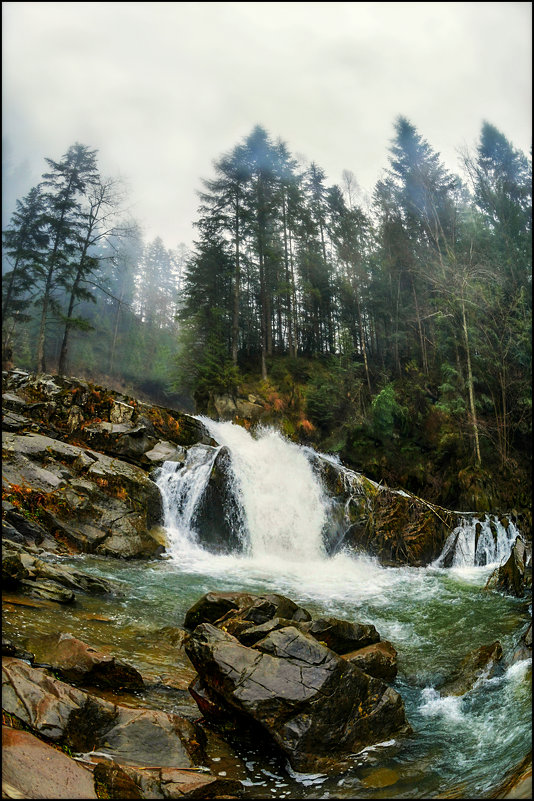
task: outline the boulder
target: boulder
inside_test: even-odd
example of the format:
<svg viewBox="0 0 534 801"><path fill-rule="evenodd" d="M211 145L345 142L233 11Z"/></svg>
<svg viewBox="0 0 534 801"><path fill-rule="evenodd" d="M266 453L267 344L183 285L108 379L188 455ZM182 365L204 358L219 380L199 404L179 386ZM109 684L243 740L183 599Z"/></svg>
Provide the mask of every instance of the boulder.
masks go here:
<svg viewBox="0 0 534 801"><path fill-rule="evenodd" d="M29 732L2 726L2 783L4 793L8 787L7 798L97 799L95 790L93 777L91 770L70 758L65 754L40 740ZM18 793L14 794L13 789Z"/></svg>
<svg viewBox="0 0 534 801"><path fill-rule="evenodd" d="M285 596L278 594L265 594L260 596L239 592L210 592L201 597L186 614L184 625L186 629L192 630L198 625L205 622L216 624L224 628L232 626L237 630L238 626L230 623L230 618L243 622L241 630L249 629L255 626L263 624L276 617L283 618L296 623L311 621L311 615L303 608Z"/></svg>
<svg viewBox="0 0 534 801"><path fill-rule="evenodd" d="M142 766L188 769L204 764L203 733L198 727L181 716L152 709L132 708L113 703L74 687L53 677L44 668L34 668L15 658L4 657L2 661L2 689L3 709L17 718L34 732L54 742L60 742L81 753L101 750L121 763Z"/></svg>
<svg viewBox="0 0 534 801"><path fill-rule="evenodd" d="M401 697L381 680L371 677L311 637L290 626L271 632L253 648L244 647L232 636L205 622L196 628L185 647L186 652L199 674L201 684L214 703L263 728L288 758L293 768L298 771L327 770L339 765L344 758L372 744L409 730Z"/></svg>
<svg viewBox="0 0 534 801"><path fill-rule="evenodd" d="M256 596L244 593L236 592L208 592L197 601L187 612L185 616L184 625L185 629L192 630L198 625L202 623L214 623L222 617L229 611L235 611L252 603Z"/></svg>
<svg viewBox="0 0 534 801"><path fill-rule="evenodd" d="M20 583L20 590L31 597L42 599L55 601L62 604L66 604L73 603L75 599L74 593L70 590L64 587L52 580L44 579L34 580L22 579Z"/></svg>
<svg viewBox="0 0 534 801"><path fill-rule="evenodd" d="M231 798L242 795L240 781L214 776L208 772L198 772L169 768L160 770L154 769L140 770L136 768L111 762L98 764L94 771L95 783L107 793L104 797L125 799L142 798L169 798L173 799L190 798L214 799L221 798Z"/></svg>
<svg viewBox="0 0 534 801"><path fill-rule="evenodd" d="M157 486L140 467L38 434L19 435L3 432L3 444L5 452L4 480L13 485L26 485L30 494L19 495L23 502L29 502L39 495L39 525L26 526L26 531L37 538L43 526L66 547L76 552L80 551L127 558L148 558L159 554L165 549L149 532L161 521L162 509L161 496ZM35 515L35 508L30 505L27 510L30 515ZM11 522L17 529L20 522Z"/></svg>
<svg viewBox="0 0 534 801"><path fill-rule="evenodd" d="M68 682L76 685L107 688L117 691L126 691L130 692L143 689L144 685L141 675L137 670L125 662L110 655L99 651L68 633L61 633L44 636L40 639L37 654L38 662L44 663L58 673Z"/></svg>
<svg viewBox="0 0 534 801"><path fill-rule="evenodd" d="M517 597L522 597L532 588L532 566L527 564L527 549L525 544L521 537L517 537L508 559L505 564L499 567L490 575L485 588L495 590Z"/></svg>
<svg viewBox="0 0 534 801"><path fill-rule="evenodd" d="M388 641L381 641L348 653L343 654L343 658L355 665L365 672L372 676L382 679L387 682L392 682L395 678L397 674L397 652L393 645Z"/></svg>
<svg viewBox="0 0 534 801"><path fill-rule="evenodd" d="M309 634L332 650L341 655L345 654L378 642L381 638L373 624L369 625L354 623L333 617L321 617L314 620L306 626L306 630Z"/></svg>
<svg viewBox="0 0 534 801"><path fill-rule="evenodd" d="M512 655L510 662L511 664L532 658L532 619L526 629L522 634L516 647Z"/></svg>
<svg viewBox="0 0 534 801"><path fill-rule="evenodd" d="M442 697L447 695L458 696L463 695L471 689L480 677L490 678L502 672L502 662L503 650L498 640L491 644L479 647L468 654L461 662L452 679L437 687Z"/></svg>

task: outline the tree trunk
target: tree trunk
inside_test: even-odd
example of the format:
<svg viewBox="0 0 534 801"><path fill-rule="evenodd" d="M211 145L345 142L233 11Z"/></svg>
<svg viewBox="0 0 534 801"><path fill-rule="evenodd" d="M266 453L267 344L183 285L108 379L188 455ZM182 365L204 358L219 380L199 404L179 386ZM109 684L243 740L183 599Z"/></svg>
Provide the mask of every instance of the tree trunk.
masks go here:
<svg viewBox="0 0 534 801"><path fill-rule="evenodd" d="M465 303L462 297L462 326L466 351L466 355L468 380L467 381L472 422L474 437L476 461L477 465L481 466L481 459L479 443L479 435L474 396L473 377L472 373L470 351L467 324L465 309Z"/></svg>
<svg viewBox="0 0 534 801"><path fill-rule="evenodd" d="M237 194L236 199L235 224L235 273L233 299L232 341L232 361L234 365L237 365L239 331L239 315L240 293L240 242L239 219L239 197Z"/></svg>

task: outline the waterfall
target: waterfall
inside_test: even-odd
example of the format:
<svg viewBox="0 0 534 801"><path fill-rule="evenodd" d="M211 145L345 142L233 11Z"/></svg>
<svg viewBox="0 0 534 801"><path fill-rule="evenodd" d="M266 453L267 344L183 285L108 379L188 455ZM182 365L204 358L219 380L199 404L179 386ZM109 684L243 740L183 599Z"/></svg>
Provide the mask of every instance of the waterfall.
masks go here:
<svg viewBox="0 0 534 801"><path fill-rule="evenodd" d="M242 427L223 422L215 422L207 418L201 418L202 422L217 441L228 448L231 458L229 476L234 497L242 511L240 539L248 545L246 549L251 556L257 557L274 555L294 559L324 557L323 532L328 522L328 501L319 479L315 473L308 457L308 450L286 440L276 430L261 427L254 438Z"/></svg>
<svg viewBox="0 0 534 801"><path fill-rule="evenodd" d="M509 556L516 537L521 534L511 520L506 528L498 517L494 515L486 515L482 521L473 516L460 519L458 524L449 535L446 541L441 554L433 564L436 567L464 567L494 565L502 564Z"/></svg>
<svg viewBox="0 0 534 801"><path fill-rule="evenodd" d="M168 554L176 557L200 551L241 554L266 562L272 559L295 565L313 562L325 562L331 543L339 533L335 531L340 511L325 491L320 478L320 461L334 465L353 484L358 475L345 469L334 460L317 454L312 449L290 442L274 429L260 427L253 436L246 429L228 422L218 422L200 416L202 423L219 445L215 447L199 444L188 448L185 463L167 462L157 471L156 482L162 495ZM507 558L519 532L511 520L505 527L496 515L486 515L482 521L475 516L459 516L458 524L449 535L434 567L468 567L498 564ZM218 484L212 477L219 473Z"/></svg>
<svg viewBox="0 0 534 801"><path fill-rule="evenodd" d="M207 418L199 418L220 445L216 448L204 445L193 446L188 450L185 465L165 461L155 478L163 499L164 524L168 532L168 551L172 554L201 546L206 532L197 531L196 522L217 456L224 449L230 456L226 470L227 496L224 500L227 507L233 501L234 513L227 509L221 510L221 516L232 517L230 528L239 530L233 534L246 554L253 557L274 556L287 559L322 558L326 555L323 543L323 532L328 522L329 501L311 464L307 449L289 442L273 429L260 429L254 438L245 429L227 422L215 422Z"/></svg>
<svg viewBox="0 0 534 801"><path fill-rule="evenodd" d="M168 539L167 548L169 552L178 552L198 546L198 533L195 528L194 521L196 511L208 483L213 465L220 448L203 445L196 445L188 448L185 463L165 461L155 476L155 481L160 490L162 498L164 521Z"/></svg>

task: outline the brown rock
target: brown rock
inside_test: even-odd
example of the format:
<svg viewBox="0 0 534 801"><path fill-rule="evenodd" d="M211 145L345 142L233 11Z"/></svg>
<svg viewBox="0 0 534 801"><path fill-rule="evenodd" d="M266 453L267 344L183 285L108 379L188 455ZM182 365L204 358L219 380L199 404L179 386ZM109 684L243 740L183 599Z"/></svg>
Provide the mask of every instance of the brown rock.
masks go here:
<svg viewBox="0 0 534 801"><path fill-rule="evenodd" d="M39 661L51 666L53 670L58 671L66 681L84 686L92 686L113 689L117 691L135 691L144 688L143 680L139 672L125 662L112 656L98 651L89 645L67 633L60 633L42 637L39 644Z"/></svg>
<svg viewBox="0 0 534 801"><path fill-rule="evenodd" d="M381 641L379 642L343 655L343 658L355 665L368 674L382 679L387 682L393 681L397 674L397 651L389 641Z"/></svg>
<svg viewBox="0 0 534 801"><path fill-rule="evenodd" d="M305 628L309 634L332 650L341 655L363 648L379 641L381 637L373 625L360 624L332 617L321 617L314 620Z"/></svg>
<svg viewBox="0 0 534 801"><path fill-rule="evenodd" d="M21 660L5 657L2 661L2 692L3 708L37 733L51 740L64 742L74 750L82 753L100 749L124 764L190 769L204 760L202 732L191 722L177 715L155 710L125 707L91 695L54 678L46 670L31 667Z"/></svg>
<svg viewBox="0 0 534 801"><path fill-rule="evenodd" d="M2 782L21 793L20 798L94 799L98 797L95 792L92 772L61 752L43 742L28 732L2 726Z"/></svg>
<svg viewBox="0 0 534 801"><path fill-rule="evenodd" d="M480 647L469 653L461 662L453 679L438 687L441 695L450 695L459 696L464 694L470 690L483 673L490 677L496 675L499 669L503 654L501 644L497 641L489 645Z"/></svg>

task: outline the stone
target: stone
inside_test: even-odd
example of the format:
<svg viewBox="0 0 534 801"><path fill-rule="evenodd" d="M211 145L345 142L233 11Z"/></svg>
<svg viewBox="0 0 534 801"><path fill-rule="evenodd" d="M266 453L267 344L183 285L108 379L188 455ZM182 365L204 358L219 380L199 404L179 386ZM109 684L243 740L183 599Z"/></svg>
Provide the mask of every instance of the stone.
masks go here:
<svg viewBox="0 0 534 801"><path fill-rule="evenodd" d="M441 696L449 695L456 696L463 695L471 689L479 678L483 677L490 678L502 672L502 658L503 654L501 645L498 640L491 644L479 647L468 654L461 662L452 679L438 686Z"/></svg>
<svg viewBox="0 0 534 801"><path fill-rule="evenodd" d="M505 564L497 568L490 576L486 584L485 588L495 590L517 597L523 597L532 585L532 570L531 565L527 566L527 550L524 542L521 537L517 537L508 559Z"/></svg>
<svg viewBox="0 0 534 801"><path fill-rule="evenodd" d="M397 674L397 652L393 645L388 641L381 641L360 649L344 654L343 658L355 665L365 672L372 676L382 679L387 682L393 681Z"/></svg>
<svg viewBox="0 0 534 801"><path fill-rule="evenodd" d="M53 670L59 672L64 679L70 683L83 686L107 688L117 691L125 691L132 692L143 689L144 683L141 674L134 668L123 661L103 652L99 651L68 633L61 633L41 637L38 646L37 656L39 662L49 665Z"/></svg>
<svg viewBox="0 0 534 801"><path fill-rule="evenodd" d="M235 611L252 603L257 596L238 592L209 592L203 596L187 611L184 621L184 627L188 630L193 630L198 625L205 622L214 623L222 617L229 611Z"/></svg>
<svg viewBox="0 0 534 801"><path fill-rule="evenodd" d="M170 768L160 770L152 769L142 771L134 767L110 762L97 765L94 771L95 782L107 791L109 798L166 798L173 799L192 798L205 799L232 798L241 795L241 785L239 781L215 776L208 772L189 771Z"/></svg>
<svg viewBox="0 0 534 801"><path fill-rule="evenodd" d="M98 797L95 791L93 776L90 770L39 739L29 732L2 726L2 784L16 789L21 795L13 795L8 793L7 797L16 798L92 799Z"/></svg>
<svg viewBox="0 0 534 801"><path fill-rule="evenodd" d="M181 463L185 463L186 450L181 446L173 444L167 441L159 440L153 448L144 452L144 459L155 465L160 464L166 461L173 461Z"/></svg>
<svg viewBox="0 0 534 801"><path fill-rule="evenodd" d="M321 617L312 621L306 629L309 634L340 655L345 654L378 642L381 638L376 629L373 625L353 623L333 617Z"/></svg>
<svg viewBox="0 0 534 801"><path fill-rule="evenodd" d="M213 623L228 630L228 626L232 626L235 631L249 629L255 626L263 624L275 617L284 618L295 623L306 622L312 620L309 612L285 596L278 594L265 594L260 596L239 592L211 592L204 595L186 614L184 625L186 629L193 629L201 623L206 622ZM235 620L230 623L230 618Z"/></svg>
<svg viewBox="0 0 534 801"><path fill-rule="evenodd" d="M44 668L34 668L19 659L4 657L2 661L2 689L3 709L17 718L34 732L54 742L60 741L79 753L102 750L122 764L190 769L204 763L203 739L202 732L195 724L178 715L151 709L133 708L113 703L74 687L52 676Z"/></svg>
<svg viewBox="0 0 534 801"><path fill-rule="evenodd" d="M62 604L66 604L73 603L75 599L74 593L70 590L62 586L55 581L46 579L32 580L22 579L20 583L21 591L33 597L55 601Z"/></svg>
<svg viewBox="0 0 534 801"><path fill-rule="evenodd" d="M202 685L216 705L245 718L252 724L260 725L286 755L294 769L300 771L330 770L339 765L348 754L355 753L372 744L409 730L401 697L381 680L371 677L311 637L291 626L271 632L253 648L244 647L234 637L205 622L198 626L185 646L186 652L198 672Z"/></svg>

